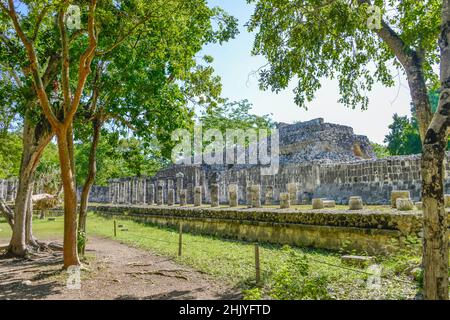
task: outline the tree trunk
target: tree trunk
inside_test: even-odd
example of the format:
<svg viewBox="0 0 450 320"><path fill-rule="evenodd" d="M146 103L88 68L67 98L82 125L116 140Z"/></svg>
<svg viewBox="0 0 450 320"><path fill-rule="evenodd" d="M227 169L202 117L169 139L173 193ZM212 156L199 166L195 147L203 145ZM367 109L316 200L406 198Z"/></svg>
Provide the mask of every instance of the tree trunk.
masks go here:
<svg viewBox="0 0 450 320"><path fill-rule="evenodd" d="M76 265L80 265L77 249L77 197L75 185L73 177L74 177L72 170L70 150L68 139L68 129L64 130L57 131L57 138L61 172L61 176L64 193L64 249L63 253L64 263L64 268Z"/></svg>
<svg viewBox="0 0 450 320"><path fill-rule="evenodd" d="M33 234L32 224L33 214L33 203L32 199L33 191L33 187L31 187L29 191L28 199L29 203L27 207L26 218L26 241L27 245L37 249L40 247L38 243Z"/></svg>
<svg viewBox="0 0 450 320"><path fill-rule="evenodd" d="M46 121L42 121L36 125L32 123L28 116L25 116L25 120L23 132L23 149L20 173L14 212L14 224L12 237L10 242L9 251L12 255L21 257L25 256L28 250L27 235L27 213L29 213L31 201L31 197L34 181L34 173L45 148L51 140L52 135L50 130ZM32 223L30 218L29 223Z"/></svg>
<svg viewBox="0 0 450 320"><path fill-rule="evenodd" d="M450 123L449 117L450 109L450 0L443 0L441 35L439 43L441 50L441 61L440 68L441 90L439 106L428 129L424 142L422 160L422 171L424 230L423 255L424 277L424 299L449 300L448 263L448 216L445 209L444 200L444 187L445 169L444 162L448 139L447 130Z"/></svg>
<svg viewBox="0 0 450 320"><path fill-rule="evenodd" d="M83 187L80 203L79 220L79 230L85 232L86 232L86 226L87 210L90 191L92 187L95 180L97 170L96 161L96 157L97 149L100 137L100 133L102 124L102 121L96 118L93 121L93 135L89 158L89 168L87 177Z"/></svg>
<svg viewBox="0 0 450 320"><path fill-rule="evenodd" d="M14 214L13 212L6 204L1 198L0 201L0 212L5 218L12 230L14 227Z"/></svg>

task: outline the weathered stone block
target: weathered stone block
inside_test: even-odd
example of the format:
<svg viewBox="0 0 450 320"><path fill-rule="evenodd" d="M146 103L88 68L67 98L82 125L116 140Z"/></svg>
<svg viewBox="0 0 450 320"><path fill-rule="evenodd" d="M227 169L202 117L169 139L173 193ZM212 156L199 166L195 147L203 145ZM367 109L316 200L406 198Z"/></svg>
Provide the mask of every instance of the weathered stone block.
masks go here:
<svg viewBox="0 0 450 320"><path fill-rule="evenodd" d="M290 198L289 193L281 193L280 196L280 207L281 209L285 209L290 208Z"/></svg>
<svg viewBox="0 0 450 320"><path fill-rule="evenodd" d="M359 210L363 209L363 202L361 197L359 196L353 196L349 198L349 210Z"/></svg>
<svg viewBox="0 0 450 320"><path fill-rule="evenodd" d="M335 200L323 200L324 208L334 208L336 207L336 203Z"/></svg>
<svg viewBox="0 0 450 320"><path fill-rule="evenodd" d="M273 204L273 200L274 194L273 187L271 186L267 186L265 192L265 205L271 205Z"/></svg>
<svg viewBox="0 0 450 320"><path fill-rule="evenodd" d="M414 205L413 201L409 198L397 198L396 201L396 206L397 210L404 211L409 211L414 209Z"/></svg>
<svg viewBox="0 0 450 320"><path fill-rule="evenodd" d="M260 192L260 185L252 185L251 189L251 193L252 201L251 200L252 207L256 208L260 208L261 207Z"/></svg>
<svg viewBox="0 0 450 320"><path fill-rule="evenodd" d="M399 198L410 198L410 192L406 190L393 190L391 193L391 204L392 208L396 208L396 200Z"/></svg>
<svg viewBox="0 0 450 320"><path fill-rule="evenodd" d="M219 185L217 184L212 184L211 187L211 207L218 207L219 205Z"/></svg>
<svg viewBox="0 0 450 320"><path fill-rule="evenodd" d="M290 201L292 205L294 205L298 204L297 201L297 196L298 188L297 183L288 183L287 185L287 189L290 196Z"/></svg>
<svg viewBox="0 0 450 320"><path fill-rule="evenodd" d="M232 184L230 185L229 185L228 189L229 203L230 207L237 207L238 205L238 187L236 184Z"/></svg>
<svg viewBox="0 0 450 320"><path fill-rule="evenodd" d="M200 186L196 186L194 189L194 206L198 207L202 205L202 188Z"/></svg>
<svg viewBox="0 0 450 320"><path fill-rule="evenodd" d="M314 210L323 209L324 207L324 203L323 199L319 198L314 198L316 199L312 199L312 209Z"/></svg>
<svg viewBox="0 0 450 320"><path fill-rule="evenodd" d="M373 263L374 260L373 257L367 256L343 255L341 258L342 263L347 265L359 267L364 268L368 266Z"/></svg>

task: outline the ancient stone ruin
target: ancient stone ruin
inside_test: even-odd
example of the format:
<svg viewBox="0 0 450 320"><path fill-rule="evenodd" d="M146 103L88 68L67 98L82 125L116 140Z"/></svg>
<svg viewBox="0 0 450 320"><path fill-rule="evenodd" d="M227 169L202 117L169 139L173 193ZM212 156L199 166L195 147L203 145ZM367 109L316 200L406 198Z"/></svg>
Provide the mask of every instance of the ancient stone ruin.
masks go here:
<svg viewBox="0 0 450 320"><path fill-rule="evenodd" d="M153 177L125 178L112 180L107 187L93 186L89 201L99 203L136 204L178 204L182 201L192 205L197 196L197 203L211 204L211 191L214 190L213 204L217 206L217 201L228 204L232 201L241 204L250 204L252 200L251 190L253 185L259 191L261 204L280 204L280 194L289 193L289 205L306 203L311 204L313 198L332 200L337 204L348 204L350 197L360 196L365 204L391 204L391 191L396 190L407 190L413 201L420 201L421 191L420 155L389 157L377 160L367 137L355 134L350 127L324 122L322 118L293 124L279 123L280 159L279 171L274 175L261 175L261 165L172 165L160 171ZM16 180L0 181L0 199L10 200L14 199ZM450 193L450 179L445 180L445 193ZM235 193L230 193L231 188L236 188ZM445 167L448 171L448 161Z"/></svg>
<svg viewBox="0 0 450 320"><path fill-rule="evenodd" d="M359 195L365 204L389 204L392 190L408 190L413 201L419 201L421 189L420 155L392 157L377 159L366 136L354 135L353 128L324 122L322 118L290 125L282 123L278 124L280 140L280 165L278 173L274 175L261 175L260 165L173 165L159 172L153 177L119 179L111 181L108 190L99 188L91 193L91 202L108 202L124 204L142 204L167 203L169 190L174 190L175 202L179 204L181 190L188 204L193 204L195 195L201 190L202 203L211 203L211 186L218 184L219 202L228 204L230 199L230 186L237 185L237 199L240 204L248 204L251 200L250 190L253 185L258 185L263 204L280 204L280 194L286 193L290 194L290 204L311 203L313 198L324 198L334 201L338 204L348 204L350 197ZM450 189L450 180L446 180L445 186L446 194ZM197 186L197 193L193 192Z"/></svg>

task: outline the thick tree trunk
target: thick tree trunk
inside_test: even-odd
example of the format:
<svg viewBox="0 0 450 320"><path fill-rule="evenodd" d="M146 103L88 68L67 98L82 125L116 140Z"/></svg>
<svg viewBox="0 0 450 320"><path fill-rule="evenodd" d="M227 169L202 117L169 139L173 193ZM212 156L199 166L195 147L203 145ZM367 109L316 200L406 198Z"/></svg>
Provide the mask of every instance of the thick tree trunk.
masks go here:
<svg viewBox="0 0 450 320"><path fill-rule="evenodd" d="M440 40L441 56L440 74L441 84L441 91L438 109L429 127L424 141L422 161L424 231L423 254L424 278L424 299L449 300L448 263L449 251L448 244L448 217L444 204L444 187L445 169L444 162L448 139L447 131L450 123L449 117L450 111L450 0L443 0L441 36Z"/></svg>
<svg viewBox="0 0 450 320"><path fill-rule="evenodd" d="M45 121L41 121L41 123L34 125L26 115L23 133L23 149L20 173L17 194L15 203L14 224L12 237L10 243L9 252L16 256L25 256L28 250L27 235L27 214L30 210L31 198L34 181L34 173L41 157L43 151L50 141L52 136L51 131ZM30 218L28 223L31 223Z"/></svg>
<svg viewBox="0 0 450 320"><path fill-rule="evenodd" d="M60 162L62 185L63 183L64 197L64 249L63 253L64 263L64 268L76 265L80 265L77 249L77 197L75 185L73 177L75 176L72 171L70 150L68 140L68 130L62 130L57 133L58 149Z"/></svg>
<svg viewBox="0 0 450 320"><path fill-rule="evenodd" d="M95 180L97 170L96 159L97 149L100 137L100 134L102 123L99 119L93 119L93 136L92 141L89 158L89 168L85 183L84 184L81 196L79 214L79 230L85 232L86 232L86 225L87 211L89 196L90 192Z"/></svg>

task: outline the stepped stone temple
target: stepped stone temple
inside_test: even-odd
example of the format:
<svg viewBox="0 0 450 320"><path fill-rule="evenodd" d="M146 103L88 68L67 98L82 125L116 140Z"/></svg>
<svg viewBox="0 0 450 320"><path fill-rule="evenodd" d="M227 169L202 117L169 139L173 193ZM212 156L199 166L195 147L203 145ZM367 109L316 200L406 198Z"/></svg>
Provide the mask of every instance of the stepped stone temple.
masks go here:
<svg viewBox="0 0 450 320"><path fill-rule="evenodd" d="M278 123L279 135L280 164L278 173L274 175L261 175L260 165L172 165L158 172L154 177L117 179L110 182L109 187L94 189L91 195L91 202L108 202L122 204L142 204L167 203L170 195L175 203L185 202L193 205L196 189L201 195L202 203L211 203L211 186L218 185L218 203L229 203L229 194L230 186L237 186L237 201L241 204L249 203L250 187L258 184L263 205L280 203L280 194L289 193L291 203L295 204L310 203L313 198L323 198L334 200L339 204L347 204L351 196L360 196L366 204L388 204L392 190L409 190L413 200L419 201L421 189L420 155L392 157L377 159L367 137L354 134L352 127L328 123L320 118L314 120L288 125L290 124ZM450 180L446 179L446 194L450 189Z"/></svg>

